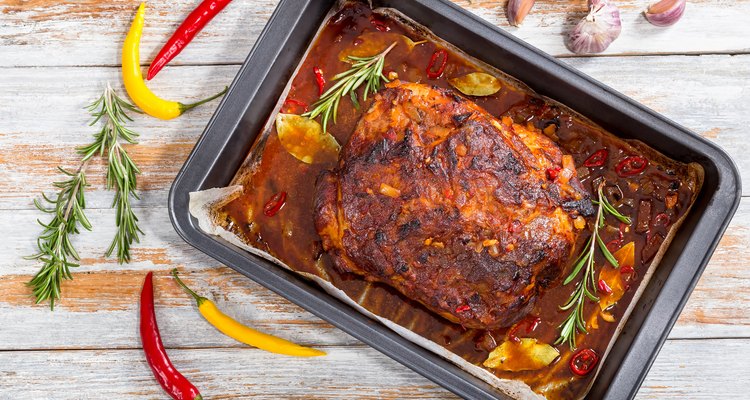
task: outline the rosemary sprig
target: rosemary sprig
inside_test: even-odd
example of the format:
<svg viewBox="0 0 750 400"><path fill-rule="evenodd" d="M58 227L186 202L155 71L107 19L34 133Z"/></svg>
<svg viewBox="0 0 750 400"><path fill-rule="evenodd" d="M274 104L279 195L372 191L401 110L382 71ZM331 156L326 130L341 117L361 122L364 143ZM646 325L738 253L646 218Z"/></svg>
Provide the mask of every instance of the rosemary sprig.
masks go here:
<svg viewBox="0 0 750 400"><path fill-rule="evenodd" d="M45 229L37 240L38 253L26 258L39 260L43 262L43 266L27 285L32 286L37 304L49 300L50 308L54 310L55 301L60 298L60 286L63 280L72 279L70 268L80 266L77 262L80 258L69 237L79 233L79 226L91 231L91 224L84 213L85 206L85 198L84 193L87 186L85 171L87 162L83 162L75 173L66 170L59 166L58 169L70 179L53 183L59 189L56 199L51 199L42 193L42 201L50 205L45 207L38 199L33 200L35 205L42 212L53 215L52 220L45 224L38 219L38 223Z"/></svg>
<svg viewBox="0 0 750 400"><path fill-rule="evenodd" d="M567 342L571 349L576 349L576 334L581 333L587 333L584 316L584 305L587 298L592 301L598 302L595 272L595 254L597 246L605 258L613 267L619 268L619 264L607 247L600 235L599 229L605 226L605 217L608 213L623 223L631 224L631 219L621 214L611 205L602 191L603 183L597 188L598 200L593 202L598 206L596 217L596 222L591 236L587 241L580 256L576 259L573 269L564 281L563 285L569 284L580 274L581 270L585 268L582 278L576 285L575 289L565 304L559 307L564 311L572 310L560 326L560 335L554 344L556 345Z"/></svg>
<svg viewBox="0 0 750 400"><path fill-rule="evenodd" d="M95 136L92 144L77 149L83 160L74 174L58 166L58 169L70 178L53 184L59 191L54 199L42 194L42 202L35 199L34 204L41 211L52 215L52 220L46 223L38 221L44 229L37 241L38 253L27 258L43 261L43 264L39 271L27 284L32 287L37 304L46 301L50 301L50 308L54 309L55 301L61 298L61 285L63 281L72 279L70 268L78 267L80 258L71 241L71 236L80 233L80 226L87 230L93 229L85 214L85 190L87 186L86 167L94 155L107 156L108 165L107 174L107 188L116 190L113 205L116 209L116 221L118 229L115 238L106 253L109 257L116 248L119 262L128 262L130 258L129 248L133 241L138 241L138 234L142 232L137 224L137 219L130 205L130 195L137 199L136 188L136 177L140 172L120 142L135 143L136 133L125 127L125 122L132 120L125 111L140 112L134 106L118 97L108 84L101 97L87 107L94 118L90 126L103 119L102 128Z"/></svg>
<svg viewBox="0 0 750 400"><path fill-rule="evenodd" d="M367 100L368 94L374 93L379 89L382 82L390 82L383 74L383 69L386 55L398 44L394 42L380 54L368 57L360 57L348 56L347 59L352 65L350 69L333 77L332 81L336 81L335 85L328 89L313 105L313 109L303 114L303 116L313 119L320 115L322 116L323 132L327 133L327 123L332 119L335 124L339 103L342 97L349 96L355 107L359 107L356 91L361 85L365 84L363 100Z"/></svg>
<svg viewBox="0 0 750 400"><path fill-rule="evenodd" d="M126 127L125 123L132 120L125 111L140 113L133 105L117 96L112 87L108 85L102 96L89 106L88 110L94 118L90 124L91 126L103 119L102 129L94 136L94 142L89 145L78 149L84 160L88 160L95 155L107 156L108 166L106 176L106 189L115 191L112 207L116 209L116 221L117 231L114 239L105 254L108 258L115 250L119 263L126 263L130 261L130 247L133 242L139 242L139 234L144 234L138 225L138 219L131 207L131 196L138 201L139 197L136 192L137 182L137 176L140 171L121 143L136 144L138 134Z"/></svg>

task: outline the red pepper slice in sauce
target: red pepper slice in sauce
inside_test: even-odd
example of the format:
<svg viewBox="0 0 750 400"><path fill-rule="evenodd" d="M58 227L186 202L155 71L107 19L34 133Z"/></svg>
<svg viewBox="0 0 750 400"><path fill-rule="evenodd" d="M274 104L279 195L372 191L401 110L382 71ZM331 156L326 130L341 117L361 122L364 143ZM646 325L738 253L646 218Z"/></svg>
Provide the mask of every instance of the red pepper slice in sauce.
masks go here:
<svg viewBox="0 0 750 400"><path fill-rule="evenodd" d="M387 32L390 31L390 27L386 24L386 22L377 18L373 17L370 21L373 26L379 31L383 32Z"/></svg>
<svg viewBox="0 0 750 400"><path fill-rule="evenodd" d="M615 172L621 177L627 177L636 175L644 171L649 164L648 160L646 158L639 156L629 156L619 162L615 168Z"/></svg>
<svg viewBox="0 0 750 400"><path fill-rule="evenodd" d="M446 68L448 60L448 55L447 51L442 49L434 52L430 59L429 63L426 70L426 73L429 79L437 79L442 75Z"/></svg>
<svg viewBox="0 0 750 400"><path fill-rule="evenodd" d="M320 68L316 66L313 70L318 88L318 94L319 96L323 94L326 83L326 81L323 72Z"/></svg>
<svg viewBox="0 0 750 400"><path fill-rule="evenodd" d="M660 213L654 217L654 226L658 226L660 225L666 227L667 227L671 221L671 219L669 215L665 213Z"/></svg>
<svg viewBox="0 0 750 400"><path fill-rule="evenodd" d="M604 279L600 279L597 286L599 291L605 294L611 294L612 290Z"/></svg>
<svg viewBox="0 0 750 400"><path fill-rule="evenodd" d="M525 325L526 327L525 331L527 334L533 332L541 323L541 318L537 316L530 315L525 318L514 325L507 333L508 339L514 342L518 343L521 341L519 337L518 339L517 333L520 328Z"/></svg>
<svg viewBox="0 0 750 400"><path fill-rule="evenodd" d="M546 170L546 173L548 180L552 181L556 180L559 174L562 169L561 167L553 167L555 168L550 168Z"/></svg>
<svg viewBox="0 0 750 400"><path fill-rule="evenodd" d="M599 167L604 165L607 160L609 153L607 149L600 149L595 152L584 161L583 165L587 167Z"/></svg>
<svg viewBox="0 0 750 400"><path fill-rule="evenodd" d="M275 216L283 207L286 201L287 193L282 191L274 195L265 203L263 211L264 215L271 217Z"/></svg>
<svg viewBox="0 0 750 400"><path fill-rule="evenodd" d="M469 309L471 308L467 305L464 305L457 307L455 310L456 313L460 313L471 310Z"/></svg>
<svg viewBox="0 0 750 400"><path fill-rule="evenodd" d="M627 274L634 273L635 271L633 267L628 265L627 265L620 267L620 273L623 274Z"/></svg>
<svg viewBox="0 0 750 400"><path fill-rule="evenodd" d="M294 99L292 98L287 98L284 103L284 107L290 108L292 106L298 106L303 108L304 109L303 113L308 111L308 104L299 100Z"/></svg>
<svg viewBox="0 0 750 400"><path fill-rule="evenodd" d="M595 351L589 348L578 350L574 355L573 355L569 363L569 367L574 374L578 376L585 376L593 370L597 363L599 358Z"/></svg>
<svg viewBox="0 0 750 400"><path fill-rule="evenodd" d="M606 244L606 248L612 253L616 252L622 245L622 240L620 239L613 239Z"/></svg>

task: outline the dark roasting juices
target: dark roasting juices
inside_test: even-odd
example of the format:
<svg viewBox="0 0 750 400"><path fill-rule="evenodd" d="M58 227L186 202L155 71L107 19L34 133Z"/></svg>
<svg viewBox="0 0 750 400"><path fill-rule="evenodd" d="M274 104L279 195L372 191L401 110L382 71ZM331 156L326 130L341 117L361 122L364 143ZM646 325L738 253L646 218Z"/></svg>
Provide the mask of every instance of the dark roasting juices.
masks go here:
<svg viewBox="0 0 750 400"><path fill-rule="evenodd" d="M579 178L593 198L599 181L606 180L605 193L618 210L634 220L629 229L621 229L618 221L608 216L607 226L601 230L604 242L611 244L613 251L630 241L636 243L633 271L625 276L626 292L610 311L615 323L596 317L598 328L590 327L588 335L578 335L578 349L591 348L602 358L639 285L672 226L686 214L700 182L686 165L675 162L640 144L626 142L606 132L567 109L541 98L507 78L454 51L422 32L392 17L373 12L365 5L353 2L332 16L320 33L293 80L281 112L299 114L320 97L314 69L319 68L328 79L350 67L342 60L342 53L358 46L373 46L372 56L404 34L415 42L426 40L410 49L400 43L386 57L384 73L395 72L401 81L418 82L450 88L447 79L479 71L490 73L503 81L502 89L494 95L470 98L495 117L510 117L514 123L532 126L542 131L575 159ZM323 249L313 223L313 207L316 179L321 172L334 166L336 161L311 165L300 162L283 148L274 129L255 144L253 152L262 156L251 161L238 173L234 183L244 185L243 194L220 210L223 225L252 246L270 253L295 270L320 276L330 281L367 309L443 346L471 363L481 366L492 349L508 339L509 329L489 331L463 328L440 317L386 285L368 282L361 277L335 270ZM596 373L581 377L570 371L569 364L572 353L566 343L556 346L562 356L549 366L533 371L513 372L493 371L498 377L521 380L550 398L576 398L584 395ZM552 344L559 335L559 326L568 313L559 310L573 291L576 281L564 286L560 283L542 294L530 315L514 329L514 336L536 338L539 342ZM329 123L328 129L342 145L346 143L360 117L371 101L361 101L361 108L356 110L348 98L342 99L336 124ZM438 49L448 50L448 62L440 78L430 80L427 69L431 58ZM593 215L581 233L570 261L574 260L590 235ZM635 173L641 165L623 162L628 157L644 157L649 161L645 170ZM588 301L584 312L588 322L599 310L599 304ZM609 154L601 165L593 155L605 148ZM606 262L598 251L596 257L596 275ZM368 33L375 40L363 41L361 34ZM284 192L283 205L278 202ZM568 265L563 277L571 271Z"/></svg>

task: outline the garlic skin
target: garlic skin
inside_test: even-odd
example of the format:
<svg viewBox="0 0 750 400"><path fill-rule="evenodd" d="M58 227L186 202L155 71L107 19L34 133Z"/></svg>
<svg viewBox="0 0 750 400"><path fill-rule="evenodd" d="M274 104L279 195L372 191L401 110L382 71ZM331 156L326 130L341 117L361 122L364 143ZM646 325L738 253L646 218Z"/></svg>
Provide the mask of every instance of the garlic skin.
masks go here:
<svg viewBox="0 0 750 400"><path fill-rule="evenodd" d="M568 45L569 49L577 54L584 54L599 53L603 51L620 35L621 29L621 22L619 10L615 5L610 4L608 0L589 0L590 12L585 18L581 20L571 33L569 38Z"/></svg>
<svg viewBox="0 0 750 400"><path fill-rule="evenodd" d="M656 26L663 27L670 26L679 21L684 13L686 5L686 0L662 0L649 6L647 10L644 13L645 18L652 24Z"/></svg>
<svg viewBox="0 0 750 400"><path fill-rule="evenodd" d="M510 24L517 27L520 26L523 21L534 5L536 0L509 0L508 5L507 12L507 16Z"/></svg>

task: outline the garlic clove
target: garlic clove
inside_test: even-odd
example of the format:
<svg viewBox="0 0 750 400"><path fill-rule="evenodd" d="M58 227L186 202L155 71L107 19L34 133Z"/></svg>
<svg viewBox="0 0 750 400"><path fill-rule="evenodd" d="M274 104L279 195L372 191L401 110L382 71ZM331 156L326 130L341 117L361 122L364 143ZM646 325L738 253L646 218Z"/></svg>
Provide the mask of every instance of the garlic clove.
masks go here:
<svg viewBox="0 0 750 400"><path fill-rule="evenodd" d="M516 26L520 26L523 21L534 5L535 0L509 0L508 4L507 15L509 21L511 25Z"/></svg>
<svg viewBox="0 0 750 400"><path fill-rule="evenodd" d="M582 54L599 53L604 51L620 35L621 29L621 22L619 10L616 6L610 3L606 0L589 0L590 12L585 18L581 20L571 33L569 37L568 46L573 53Z"/></svg>
<svg viewBox="0 0 750 400"><path fill-rule="evenodd" d="M679 21L684 13L686 5L686 0L662 0L649 6L647 10L644 13L645 18L653 25L663 27L672 25Z"/></svg>

